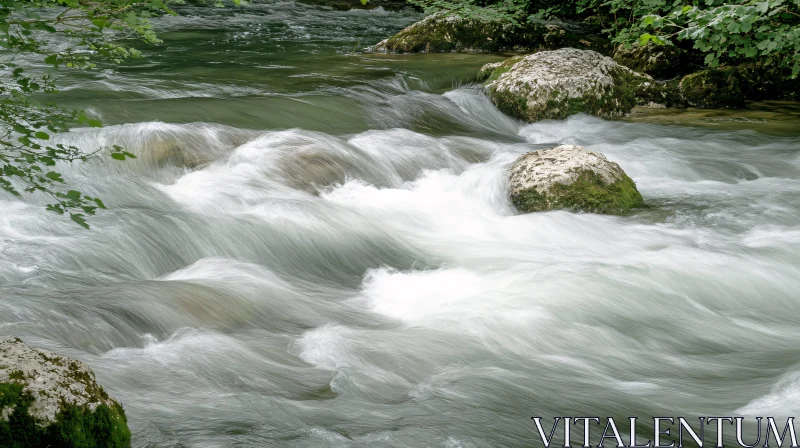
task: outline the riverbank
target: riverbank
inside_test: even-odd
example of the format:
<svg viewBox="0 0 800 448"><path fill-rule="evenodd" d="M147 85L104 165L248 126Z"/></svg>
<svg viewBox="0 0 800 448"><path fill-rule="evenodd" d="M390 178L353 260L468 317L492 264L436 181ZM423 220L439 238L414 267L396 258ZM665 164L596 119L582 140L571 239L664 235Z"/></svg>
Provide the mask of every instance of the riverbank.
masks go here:
<svg viewBox="0 0 800 448"><path fill-rule="evenodd" d="M556 17L545 19L532 15L524 19L507 13L486 17L492 7L475 9L439 10L367 48L370 52L398 54L463 52L468 53L487 53L508 52L516 54L502 65L502 72L514 69L518 75L529 69L517 70L511 66L520 67L548 52L572 49L581 50L584 61L591 54L609 56L618 64L636 72L624 77L640 79L636 85L614 87L614 96L621 100L624 91L637 90L637 103L654 107L693 107L707 109L740 109L749 101L797 100L800 89L800 79L792 76L793 72L789 59L775 53L760 55L754 46L747 59L732 50L724 58L721 51L708 53L703 44L680 41L657 44L644 29L635 32L644 36L638 41L619 41L620 36L634 32L628 29L620 29L612 32L596 23L601 18L586 11L567 20ZM563 102L548 95L528 97L526 92L539 89L534 85L505 77L504 84L514 83L512 91L524 93L510 97L497 94L496 83L487 86L489 95L500 108L517 117L525 116L531 120L560 116L559 110L565 108L596 115L601 108L597 103L610 104L604 98L606 94L595 90L588 95L569 93L570 102L580 101L581 106L560 104L551 111L528 112L538 103ZM573 68L570 61L550 61L548 70L562 77ZM508 105L528 103L527 111L522 112ZM495 79L486 66L478 77ZM560 90L573 90L573 86L561 85ZM729 37L717 36L716 41L725 42ZM545 79L549 77L539 72L538 79ZM623 109L626 113L632 108L626 105ZM633 99L622 101L633 105ZM619 104L610 108L619 110ZM720 18L727 13L721 10ZM703 35L698 30L694 35Z"/></svg>
<svg viewBox="0 0 800 448"><path fill-rule="evenodd" d="M696 126L719 130L735 131L745 129L751 130L766 134L791 136L797 134L800 121L800 102L792 101L769 101L765 102L748 102L742 110L718 109L713 110L689 108L685 109L658 109L637 107L623 119L630 122L655 123L669 125Z"/></svg>

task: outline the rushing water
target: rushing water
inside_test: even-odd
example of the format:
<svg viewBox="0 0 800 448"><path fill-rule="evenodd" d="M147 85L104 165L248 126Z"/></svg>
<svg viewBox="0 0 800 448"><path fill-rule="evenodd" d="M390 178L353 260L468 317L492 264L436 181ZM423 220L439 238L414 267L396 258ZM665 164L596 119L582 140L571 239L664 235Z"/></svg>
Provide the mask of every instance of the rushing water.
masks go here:
<svg viewBox="0 0 800 448"><path fill-rule="evenodd" d="M793 415L800 411L800 120L790 104L774 130L764 110L752 121L747 111L725 121L727 128L602 120L585 116L526 125L500 114L470 81L481 64L501 59L499 55L371 55L352 52L392 33L420 17L415 11L388 12L382 9L347 11L283 2L238 9L186 10L157 24L165 43L136 64L86 74L74 73L62 80L64 104L88 108L111 126L98 130L77 130L64 138L89 150L116 142L139 156L130 162L103 160L58 168L85 192L102 197L111 209L91 219L91 232L44 210L47 197L0 198L0 331L85 361L126 408L136 447L424 447L537 446L532 416L634 416ZM519 154L558 143L583 144L622 164L652 206L625 218L563 212L517 215L506 197L505 170Z"/></svg>

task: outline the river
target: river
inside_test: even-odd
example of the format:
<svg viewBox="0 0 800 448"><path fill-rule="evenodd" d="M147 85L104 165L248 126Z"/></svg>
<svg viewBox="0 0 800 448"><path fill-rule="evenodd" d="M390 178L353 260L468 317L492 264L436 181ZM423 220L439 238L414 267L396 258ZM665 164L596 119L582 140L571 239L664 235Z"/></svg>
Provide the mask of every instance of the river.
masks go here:
<svg viewBox="0 0 800 448"><path fill-rule="evenodd" d="M96 372L99 382L124 404L136 447L524 447L540 443L531 416L633 416L794 415L800 411L800 108L790 103L758 106L741 112L640 112L628 120L608 121L582 115L527 125L501 114L470 81L483 63L501 60L502 55L371 55L359 51L420 18L419 12L377 9L344 11L289 1L235 8L181 9L182 15L156 21L164 44L125 66L62 74L62 104L86 108L108 125L101 129L78 129L62 138L87 150L118 143L139 158L122 162L103 158L58 168L85 193L103 198L110 209L90 219L91 231L43 209L48 198L0 196L0 332L84 361ZM507 198L506 169L521 153L562 143L585 145L619 163L637 183L649 207L622 218L565 211L518 215Z"/></svg>

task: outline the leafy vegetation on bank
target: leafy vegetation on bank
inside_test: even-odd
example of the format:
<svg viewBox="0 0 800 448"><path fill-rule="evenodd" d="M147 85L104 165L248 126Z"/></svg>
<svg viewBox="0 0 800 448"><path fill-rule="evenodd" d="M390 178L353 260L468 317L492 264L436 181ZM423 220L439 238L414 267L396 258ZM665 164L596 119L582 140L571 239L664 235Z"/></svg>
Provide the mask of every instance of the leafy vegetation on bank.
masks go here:
<svg viewBox="0 0 800 448"><path fill-rule="evenodd" d="M0 102L0 188L13 195L38 192L48 195L54 200L46 209L70 218L80 225L88 228L87 217L106 207L101 199L70 188L57 169L58 162L84 161L100 153L117 161L136 157L118 146L86 152L78 147L58 142L54 137L75 125L97 127L102 124L81 111L64 109L48 101L58 91L53 74L57 68L78 69L91 69L99 63L118 63L141 55L140 51L121 42L132 37L151 45L159 42L150 19L165 14L174 14L169 4L181 4L184 0L0 0ZM53 70L32 74L17 61L20 57L53 66ZM223 0L207 0L211 4L223 7Z"/></svg>
<svg viewBox="0 0 800 448"><path fill-rule="evenodd" d="M616 43L628 45L645 45L650 42L661 45L675 45L692 48L701 53L708 67L758 60L769 59L780 67L791 68L791 77L800 75L800 0L571 0L567 1L547 0L407 0L412 4L422 7L429 12L439 11L464 17L488 20L505 20L514 23L561 20L589 22L599 25L605 34Z"/></svg>
<svg viewBox="0 0 800 448"><path fill-rule="evenodd" d="M158 42L149 19L155 16L170 12L164 0L133 1L126 0L0 0L0 46L5 50L0 65L3 75L0 81L0 188L13 195L40 192L52 197L54 202L46 207L57 214L68 214L73 221L87 228L86 216L106 207L102 200L67 187L65 180L56 168L58 162L84 161L98 153L109 153L113 159L122 160L135 157L118 146L97 149L89 154L74 146L52 141L54 135L69 130L70 126L79 125L99 127L101 123L82 112L62 108L48 102L47 97L58 92L52 73L30 74L20 64L10 61L32 56L50 66L83 69L93 68L99 62L117 62L140 55L137 50L119 43L119 36L135 36L148 43Z"/></svg>

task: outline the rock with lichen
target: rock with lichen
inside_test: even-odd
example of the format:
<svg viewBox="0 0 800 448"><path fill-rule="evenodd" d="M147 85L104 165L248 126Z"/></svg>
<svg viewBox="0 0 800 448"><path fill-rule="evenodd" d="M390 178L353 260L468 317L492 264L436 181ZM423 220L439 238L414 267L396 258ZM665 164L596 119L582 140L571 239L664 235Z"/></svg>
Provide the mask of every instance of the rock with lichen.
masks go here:
<svg viewBox="0 0 800 448"><path fill-rule="evenodd" d="M554 148L527 153L518 159L511 167L509 173L511 202L522 212L536 212L560 209L566 209L605 214L624 214L637 207L644 206L644 201L632 179L628 177L618 164L607 160L603 154L589 150L581 146L563 145Z"/></svg>
<svg viewBox="0 0 800 448"><path fill-rule="evenodd" d="M485 76L485 91L493 102L505 113L530 122L545 119L562 119L578 113L584 113L606 118L619 117L629 112L637 103L637 87L646 82L654 82L651 76L635 72L594 51L571 48L564 48L553 51L543 51L522 57L512 58L500 64L483 69ZM491 67L491 73L485 74Z"/></svg>
<svg viewBox="0 0 800 448"><path fill-rule="evenodd" d="M482 82L489 78L494 72L498 68L503 65L505 61L499 61L501 62L488 63L482 66L477 76L477 81Z"/></svg>
<svg viewBox="0 0 800 448"><path fill-rule="evenodd" d="M93 372L81 362L67 358L46 350L29 347L16 337L0 337L0 446L27 447L86 447L121 448L130 446L131 436L122 406L97 383Z"/></svg>
<svg viewBox="0 0 800 448"><path fill-rule="evenodd" d="M528 22L518 23L507 20L494 19L466 18L453 14L436 13L413 24L370 48L373 52L394 53L488 52L528 52L572 46L584 48L606 49L607 43L575 26Z"/></svg>

